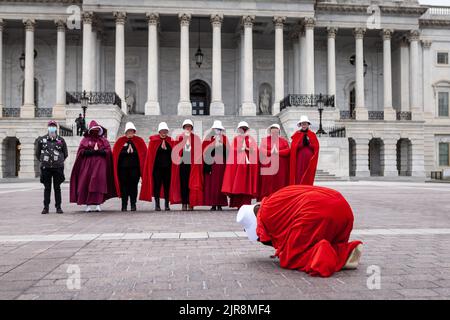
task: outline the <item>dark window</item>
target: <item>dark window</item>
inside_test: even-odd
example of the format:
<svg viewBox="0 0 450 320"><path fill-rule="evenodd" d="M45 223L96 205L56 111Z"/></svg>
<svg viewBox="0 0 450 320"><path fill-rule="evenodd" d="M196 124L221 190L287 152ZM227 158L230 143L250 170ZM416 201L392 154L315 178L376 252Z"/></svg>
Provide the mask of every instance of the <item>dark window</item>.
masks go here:
<svg viewBox="0 0 450 320"><path fill-rule="evenodd" d="M449 92L439 92L438 95L438 116L441 117L448 117L449 115Z"/></svg>
<svg viewBox="0 0 450 320"><path fill-rule="evenodd" d="M439 143L439 166L448 166L450 165L449 160L449 143Z"/></svg>

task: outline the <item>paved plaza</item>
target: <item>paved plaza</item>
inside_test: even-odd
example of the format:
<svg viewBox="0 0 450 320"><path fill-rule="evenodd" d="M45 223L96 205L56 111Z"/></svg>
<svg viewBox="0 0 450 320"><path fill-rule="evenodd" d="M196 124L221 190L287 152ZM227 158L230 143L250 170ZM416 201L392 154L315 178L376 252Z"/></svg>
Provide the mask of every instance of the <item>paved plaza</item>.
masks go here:
<svg viewBox="0 0 450 320"><path fill-rule="evenodd" d="M358 270L338 272L330 278L315 278L301 272L281 269L277 260L270 257L274 252L272 248L248 241L235 220L236 210L212 212L205 208L192 212L182 212L174 205L171 212L154 212L152 204L139 202L137 213L116 211L120 206L119 199L110 200L104 206L104 213L83 213L81 207L65 204L65 214L57 215L52 207L50 215L41 215L43 186L36 182L0 184L0 299L450 299L450 184L399 182L360 181L356 182L321 182L320 185L329 186L342 192L352 207L355 215L355 223L352 238L364 241L363 256ZM63 184L63 199L68 200L68 184Z"/></svg>

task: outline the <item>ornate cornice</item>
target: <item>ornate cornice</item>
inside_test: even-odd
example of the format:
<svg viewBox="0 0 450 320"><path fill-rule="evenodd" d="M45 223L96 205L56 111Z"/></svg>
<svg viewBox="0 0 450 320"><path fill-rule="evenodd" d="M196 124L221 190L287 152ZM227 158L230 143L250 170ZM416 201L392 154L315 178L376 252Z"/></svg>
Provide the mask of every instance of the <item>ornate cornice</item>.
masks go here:
<svg viewBox="0 0 450 320"><path fill-rule="evenodd" d="M24 19L23 21L25 28L26 31L34 31L35 29L35 25L36 23L34 19L26 19L26 20Z"/></svg>
<svg viewBox="0 0 450 320"><path fill-rule="evenodd" d="M286 17L282 16L277 16L273 17L274 28L275 26L276 30L278 28L283 28L284 26L285 20L286 22Z"/></svg>
<svg viewBox="0 0 450 320"><path fill-rule="evenodd" d="M159 22L160 22L159 13L151 12L147 13L146 12L147 22L148 20L148 25L151 25L158 26Z"/></svg>
<svg viewBox="0 0 450 320"><path fill-rule="evenodd" d="M357 13L367 13L369 5L354 4L330 3L317 3L314 10L321 12L334 12ZM403 15L401 16L407 15L422 16L428 9L428 7L416 6L412 7L402 6L384 6L379 6L381 13Z"/></svg>
<svg viewBox="0 0 450 320"><path fill-rule="evenodd" d="M115 20L116 24L125 24L127 16L126 12L117 12L117 11L113 13L113 15L115 18Z"/></svg>
<svg viewBox="0 0 450 320"><path fill-rule="evenodd" d="M210 21L212 25L212 27L221 27L221 26L223 22L223 15L221 14L214 14L210 16Z"/></svg>
<svg viewBox="0 0 450 320"><path fill-rule="evenodd" d="M255 16L247 15L242 17L241 23L244 28L247 27L253 27L253 23L255 19Z"/></svg>
<svg viewBox="0 0 450 320"><path fill-rule="evenodd" d="M180 25L183 26L189 26L191 20L191 16L190 14L182 13L178 15L180 16L179 17Z"/></svg>
<svg viewBox="0 0 450 320"><path fill-rule="evenodd" d="M356 39L363 39L364 36L366 32L366 29L364 28L355 28L353 31L353 33Z"/></svg>
<svg viewBox="0 0 450 320"><path fill-rule="evenodd" d="M450 27L450 19L445 20L443 19L420 19L419 22L420 27Z"/></svg>
<svg viewBox="0 0 450 320"><path fill-rule="evenodd" d="M327 34L328 38L331 38L335 39L337 34L338 28L334 27L327 27Z"/></svg>

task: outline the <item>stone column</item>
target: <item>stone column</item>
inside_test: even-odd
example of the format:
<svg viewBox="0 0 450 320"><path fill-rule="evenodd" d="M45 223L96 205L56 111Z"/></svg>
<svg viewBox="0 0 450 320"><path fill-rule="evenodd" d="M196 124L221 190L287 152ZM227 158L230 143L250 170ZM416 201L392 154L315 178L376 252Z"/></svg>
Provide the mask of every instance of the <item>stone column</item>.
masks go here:
<svg viewBox="0 0 450 320"><path fill-rule="evenodd" d="M405 37L400 40L399 46L400 44L400 110L403 112L407 112L411 111L410 108L410 89L409 87L410 83L409 61L409 46L408 39Z"/></svg>
<svg viewBox="0 0 450 320"><path fill-rule="evenodd" d="M399 138L397 137L389 137L387 138L383 138L384 148L384 176L387 177L397 177L398 175L397 164L397 142Z"/></svg>
<svg viewBox="0 0 450 320"><path fill-rule="evenodd" d="M4 101L3 100L3 29L5 24L3 19L0 19L0 118L2 118L3 114Z"/></svg>
<svg viewBox="0 0 450 320"><path fill-rule="evenodd" d="M244 68L244 30L242 26L241 25L240 32L240 70L239 68L240 75L239 82L240 98L238 110L238 114L242 114L241 108L244 100L244 73L245 75Z"/></svg>
<svg viewBox="0 0 450 320"><path fill-rule="evenodd" d="M275 89L274 96L274 103L272 107L272 115L277 115L280 111L280 102L284 97L284 53L283 32L283 28L286 17L274 17L273 21L275 29L275 74L274 85Z"/></svg>
<svg viewBox="0 0 450 320"><path fill-rule="evenodd" d="M148 71L147 96L147 100L145 104L145 115L160 115L161 113L158 94L158 68L159 64L158 57L158 37L159 13L148 13L146 14L148 21Z"/></svg>
<svg viewBox="0 0 450 320"><path fill-rule="evenodd" d="M53 108L52 112L53 118L65 118L65 32L66 26L64 20L56 20L55 23L57 27L57 50L56 73L56 102Z"/></svg>
<svg viewBox="0 0 450 320"><path fill-rule="evenodd" d="M125 98L125 36L125 32L126 12L114 12L114 14L116 25L115 50L115 90L116 94L120 97L122 106L122 112L127 114L127 108Z"/></svg>
<svg viewBox="0 0 450 320"><path fill-rule="evenodd" d="M191 19L191 14L179 14L180 28L180 97L178 105L178 115L192 115L192 105L190 101L190 71L189 48L189 27Z"/></svg>
<svg viewBox="0 0 450 320"><path fill-rule="evenodd" d="M396 113L393 108L392 101L392 77L391 54L391 39L393 31L385 28L382 32L383 42L383 79L384 87L384 120L390 120L392 121L396 120Z"/></svg>
<svg viewBox="0 0 450 320"><path fill-rule="evenodd" d="M298 89L300 94L305 94L307 93L306 84L308 83L308 79L306 64L306 41L305 30L306 29L302 28L299 31L298 37L299 57L299 89Z"/></svg>
<svg viewBox="0 0 450 320"><path fill-rule="evenodd" d="M224 104L222 98L222 70L221 47L221 28L223 19L223 15L216 14L211 16L211 21L213 33L212 63L212 96L210 108L210 115L225 115Z"/></svg>
<svg viewBox="0 0 450 320"><path fill-rule="evenodd" d="M306 56L305 60L305 66L301 65L301 68L305 67L305 72L304 76L308 77L308 80L302 78L301 81L306 80L305 86L306 94L315 94L315 81L314 70L315 66L314 61L314 34L315 18L306 18L304 23L305 29L306 50L305 52Z"/></svg>
<svg viewBox="0 0 450 320"><path fill-rule="evenodd" d="M424 115L429 118L433 118L434 107L432 95L432 77L431 72L432 68L429 67L433 64L430 50L432 43L431 39L422 41L423 47L423 95L424 111Z"/></svg>
<svg viewBox="0 0 450 320"><path fill-rule="evenodd" d="M101 70L102 58L102 46L101 44L103 36L103 31L99 29L97 29L96 52L96 90L99 91L103 91L102 86L101 76L102 68Z"/></svg>
<svg viewBox="0 0 450 320"><path fill-rule="evenodd" d="M25 70L24 93L24 103L21 109L20 113L20 117L25 118L35 118L35 104L34 99L35 95L34 90L34 39L35 21L32 19L28 19L23 21L25 26L26 33L25 40Z"/></svg>
<svg viewBox="0 0 450 320"><path fill-rule="evenodd" d="M363 138L356 138L355 141L356 164L355 176L358 177L366 177L370 176L369 167L369 139Z"/></svg>
<svg viewBox="0 0 450 320"><path fill-rule="evenodd" d="M91 64L92 68L91 72L92 76L92 90L94 91L98 91L97 72L97 54L98 56L97 47L97 30L98 26L97 23L97 19L94 19L92 26L91 41Z"/></svg>
<svg viewBox="0 0 450 320"><path fill-rule="evenodd" d="M419 98L419 38L420 34L418 30L411 31L409 36L410 46L410 107L412 114L412 120L423 120L423 110L420 103Z"/></svg>
<svg viewBox="0 0 450 320"><path fill-rule="evenodd" d="M356 77L355 92L355 106L356 120L368 120L368 111L365 105L364 80L364 59L363 38L366 30L362 28L358 28L354 30L356 50L355 68L356 70L355 79Z"/></svg>
<svg viewBox="0 0 450 320"><path fill-rule="evenodd" d="M335 44L336 34L338 29L334 27L327 28L328 34L328 39L327 62L327 83L328 95L336 95L336 67L335 48Z"/></svg>
<svg viewBox="0 0 450 320"><path fill-rule="evenodd" d="M83 22L83 42L82 65L82 91L86 90L88 92L93 91L92 84L93 83L92 78L92 68L91 49L92 43L91 39L92 35L92 28L93 12L86 12L82 14Z"/></svg>
<svg viewBox="0 0 450 320"><path fill-rule="evenodd" d="M243 16L242 22L244 29L244 92L243 101L241 109L241 115L245 115L252 116L256 115L256 106L253 99L253 47L252 32L253 22L256 18L253 16Z"/></svg>
<svg viewBox="0 0 450 320"><path fill-rule="evenodd" d="M300 63L299 42L299 37L298 32L293 32L290 34L290 38L293 44L292 43L293 51L293 75L294 73L293 82L293 91L294 95L299 93L300 85Z"/></svg>

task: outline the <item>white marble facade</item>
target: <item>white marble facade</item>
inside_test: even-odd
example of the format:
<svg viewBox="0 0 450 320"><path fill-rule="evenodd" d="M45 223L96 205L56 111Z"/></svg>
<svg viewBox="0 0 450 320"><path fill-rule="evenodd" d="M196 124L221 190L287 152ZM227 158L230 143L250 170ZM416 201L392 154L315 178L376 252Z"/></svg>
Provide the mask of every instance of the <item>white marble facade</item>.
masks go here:
<svg viewBox="0 0 450 320"><path fill-rule="evenodd" d="M22 119L34 118L33 107L53 110L53 117L68 119L64 99L66 91L88 91L115 92L121 97L123 114L128 113L126 102L133 102L132 113L163 116L191 114L189 83L198 79L207 84L210 94L210 114L230 116L254 116L258 114L262 87L270 93L270 106L273 115L278 117L288 135L300 114L308 113L317 125L317 111L308 109L287 108L279 112L279 98L291 94L335 94L336 108L323 114L325 125L345 126L349 140L342 150L353 153L353 163L344 167L354 167L358 177L370 175L368 150L371 139L381 139L384 171L389 177L396 170L394 145L402 138L411 142L411 175L421 177L446 168L439 159L439 144L450 140L450 117L438 115L438 92L450 92L450 64L437 64L437 53L450 54L450 7L433 8L419 5L416 0L394 1L308 0L252 1L128 0L45 0L39 1L10 1L0 4L0 112L0 130L11 113ZM340 114L349 111L354 88L355 119ZM195 55L199 44L204 55L201 67L196 66ZM408 120L397 120L398 112L404 112ZM25 53L25 66L21 66L19 59ZM349 151L348 142L356 147ZM376 119L377 113L385 118ZM38 103L34 107L33 95Z"/></svg>

